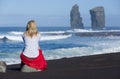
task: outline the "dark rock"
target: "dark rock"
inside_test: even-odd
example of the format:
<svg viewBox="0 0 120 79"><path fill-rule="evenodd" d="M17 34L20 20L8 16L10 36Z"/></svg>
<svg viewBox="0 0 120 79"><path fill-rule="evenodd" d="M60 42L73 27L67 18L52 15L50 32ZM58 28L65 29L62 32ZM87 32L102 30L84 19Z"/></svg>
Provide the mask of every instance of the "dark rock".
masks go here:
<svg viewBox="0 0 120 79"><path fill-rule="evenodd" d="M5 73L6 71L6 63L4 61L0 61L0 72Z"/></svg>
<svg viewBox="0 0 120 79"><path fill-rule="evenodd" d="M2 40L5 42L9 40L7 37L3 37Z"/></svg>
<svg viewBox="0 0 120 79"><path fill-rule="evenodd" d="M79 7L76 3L72 8L72 9L70 13L70 20L71 28L75 28L84 29L82 21L82 18L80 16Z"/></svg>
<svg viewBox="0 0 120 79"><path fill-rule="evenodd" d="M6 37L4 37L0 39L0 41L5 43L9 41L10 40Z"/></svg>
<svg viewBox="0 0 120 79"><path fill-rule="evenodd" d="M98 29L96 30L100 29L103 29L105 26L105 18L104 7L96 7L92 9L91 8L90 12L92 24L92 29Z"/></svg>

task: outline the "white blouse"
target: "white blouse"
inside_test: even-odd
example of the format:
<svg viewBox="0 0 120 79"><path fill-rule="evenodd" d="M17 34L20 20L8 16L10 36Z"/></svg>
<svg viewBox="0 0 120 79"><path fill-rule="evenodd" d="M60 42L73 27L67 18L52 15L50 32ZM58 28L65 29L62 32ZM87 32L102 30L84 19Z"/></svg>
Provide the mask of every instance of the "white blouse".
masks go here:
<svg viewBox="0 0 120 79"><path fill-rule="evenodd" d="M23 40L25 44L25 46L23 52L23 53L26 57L33 58L37 57L39 54L39 50L37 49L41 48L39 46L40 34L38 32L37 36L33 36L32 38L25 35L23 35Z"/></svg>

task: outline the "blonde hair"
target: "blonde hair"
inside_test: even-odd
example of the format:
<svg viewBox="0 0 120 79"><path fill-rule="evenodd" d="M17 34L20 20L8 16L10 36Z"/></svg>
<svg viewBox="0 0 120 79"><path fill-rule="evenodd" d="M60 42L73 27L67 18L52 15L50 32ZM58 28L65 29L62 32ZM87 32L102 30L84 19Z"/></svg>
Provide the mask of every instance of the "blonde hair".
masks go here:
<svg viewBox="0 0 120 79"><path fill-rule="evenodd" d="M25 35L31 37L32 39L32 37L37 35L38 33L36 23L34 20L29 20L31 21L28 21L26 28Z"/></svg>

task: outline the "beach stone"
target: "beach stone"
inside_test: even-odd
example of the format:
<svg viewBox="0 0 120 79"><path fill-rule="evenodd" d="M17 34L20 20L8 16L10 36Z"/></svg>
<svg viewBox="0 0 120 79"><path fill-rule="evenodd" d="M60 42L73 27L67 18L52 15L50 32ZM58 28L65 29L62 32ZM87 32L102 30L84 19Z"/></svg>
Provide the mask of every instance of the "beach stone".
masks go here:
<svg viewBox="0 0 120 79"><path fill-rule="evenodd" d="M42 70L38 70L29 66L25 65L23 65L21 69L21 72L38 72Z"/></svg>
<svg viewBox="0 0 120 79"><path fill-rule="evenodd" d="M71 28L75 29L79 28L77 29L84 29L81 16L80 17L79 7L76 3L72 8L70 14L70 20Z"/></svg>
<svg viewBox="0 0 120 79"><path fill-rule="evenodd" d="M7 64L3 61L0 61L0 72L5 73L6 71L6 67L7 69L6 65Z"/></svg>
<svg viewBox="0 0 120 79"><path fill-rule="evenodd" d="M104 28L105 26L105 16L104 7L100 6L101 7L96 7L91 9L90 12L91 18L92 24L91 22L92 28L93 29L99 30L100 28L100 30Z"/></svg>

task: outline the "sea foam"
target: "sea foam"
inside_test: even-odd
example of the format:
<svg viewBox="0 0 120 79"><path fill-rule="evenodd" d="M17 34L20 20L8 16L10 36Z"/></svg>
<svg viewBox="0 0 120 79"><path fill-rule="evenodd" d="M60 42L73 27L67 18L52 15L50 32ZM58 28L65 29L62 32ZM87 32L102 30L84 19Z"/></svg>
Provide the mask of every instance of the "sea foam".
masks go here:
<svg viewBox="0 0 120 79"><path fill-rule="evenodd" d="M63 31L57 31L59 32L55 31L51 31L49 32L40 32L41 34L41 40L40 38L41 41L52 40L64 39L72 36L71 34L67 35L60 34L65 32ZM22 36L23 32L20 32L12 31L6 34L0 34L0 39L3 39L5 37L10 40L15 41L23 41L22 38ZM54 36L53 34L54 32Z"/></svg>

